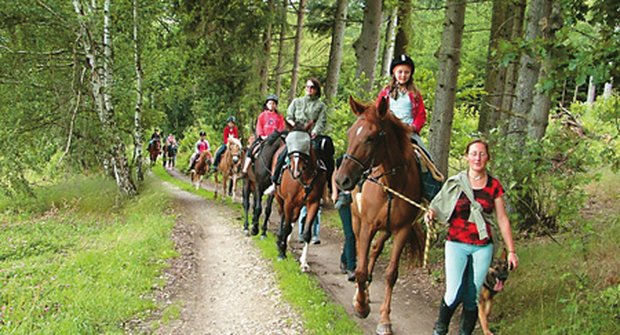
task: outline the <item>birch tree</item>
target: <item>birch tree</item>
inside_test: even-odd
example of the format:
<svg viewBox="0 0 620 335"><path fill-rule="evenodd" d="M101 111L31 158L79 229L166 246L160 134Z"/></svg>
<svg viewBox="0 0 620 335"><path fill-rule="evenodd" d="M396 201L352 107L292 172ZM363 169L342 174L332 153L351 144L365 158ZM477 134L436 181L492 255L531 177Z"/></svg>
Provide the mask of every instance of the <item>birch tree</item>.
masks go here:
<svg viewBox="0 0 620 335"><path fill-rule="evenodd" d="M440 48L438 52L439 70L437 78L437 82L434 106L430 128L429 150L439 170L445 175L447 175L448 169L448 163L451 134L454 112L456 91L459 67L460 67L460 54L464 24L466 2L459 0L448 0L446 3L446 9L444 23L444 29L442 35Z"/></svg>
<svg viewBox="0 0 620 335"><path fill-rule="evenodd" d="M105 150L108 155L111 171L121 192L126 195L135 196L138 192L132 181L127 159L125 155L125 147L119 135L114 116L114 109L110 93L112 82L112 71L111 67L112 55L110 28L110 0L104 0L103 45L103 56L97 45L95 36L96 28L96 1L84 4L79 0L72 0L80 27L80 41L84 49L91 73L91 85L93 97L102 128L102 135L110 142L102 141L109 144Z"/></svg>
<svg viewBox="0 0 620 335"><path fill-rule="evenodd" d="M138 0L132 0L133 18L133 32L134 54L136 81L136 99L134 117L134 127L133 131L134 149L134 154L133 165L135 166L137 179L140 181L144 180L142 168L142 149L143 141L142 134L143 130L142 121L142 107L143 103L142 74L141 49L138 30L140 23L138 14L139 8Z"/></svg>
<svg viewBox="0 0 620 335"><path fill-rule="evenodd" d="M508 124L515 98L514 94L518 77L518 59L516 60L510 61L506 69L506 74L503 89L502 107L499 109L503 112L499 115L491 113L490 117L489 124L500 124L501 133L506 134L508 131ZM508 15L511 28L510 38L512 42L521 38L523 34L523 30L526 4L526 0L515 0L511 5L509 11L512 15ZM495 116L499 119L494 120Z"/></svg>
<svg viewBox="0 0 620 335"><path fill-rule="evenodd" d="M342 62L344 37L347 15L348 0L337 0L335 17L332 34L332 38L330 47L329 60L327 71L327 78L325 84L325 94L327 101L331 101L336 96L338 88L338 83L340 75L340 69Z"/></svg>
<svg viewBox="0 0 620 335"><path fill-rule="evenodd" d="M279 13L280 28L278 41L277 62L275 69L275 95L281 96L282 71L283 67L284 59L284 55L285 39L287 27L286 14L288 4L288 0L283 0Z"/></svg>
<svg viewBox="0 0 620 335"><path fill-rule="evenodd" d="M397 9L398 17L397 31L395 39L394 54L399 55L407 53L407 48L409 44L409 38L411 26L411 15L412 5L411 0L399 0Z"/></svg>
<svg viewBox="0 0 620 335"><path fill-rule="evenodd" d="M271 53L271 46L272 24L273 20L270 14L268 20L263 36L263 56L260 67L259 71L260 77L260 93L262 97L266 96L268 88L269 70L270 61ZM274 0L269 0L267 3L269 13L273 13L275 9L274 6Z"/></svg>
<svg viewBox="0 0 620 335"><path fill-rule="evenodd" d="M356 72L356 78L364 78L361 89L366 92L371 91L375 76L375 68L377 63L380 29L380 25L382 21L382 0L366 0L366 5L364 11L364 16L361 33L353 45L355 52L358 66Z"/></svg>
<svg viewBox="0 0 620 335"><path fill-rule="evenodd" d="M381 75L386 76L390 76L389 70L390 68L391 62L394 57L395 44L396 34L396 30L398 23L398 7L393 8L388 17L388 23L386 28L384 44L384 52L382 53L381 70Z"/></svg>

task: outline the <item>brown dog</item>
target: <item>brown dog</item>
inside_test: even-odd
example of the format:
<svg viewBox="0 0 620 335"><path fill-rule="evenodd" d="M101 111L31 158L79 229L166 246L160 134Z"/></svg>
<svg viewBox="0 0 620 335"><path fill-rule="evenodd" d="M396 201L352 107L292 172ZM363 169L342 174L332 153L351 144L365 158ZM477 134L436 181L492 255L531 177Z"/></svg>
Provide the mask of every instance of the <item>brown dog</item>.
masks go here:
<svg viewBox="0 0 620 335"><path fill-rule="evenodd" d="M507 279L509 272L509 265L507 259L507 251L504 249L500 257L494 260L488 272L479 298L478 307L478 316L481 327L485 335L493 335L488 326L488 317L491 311L494 296L498 293L503 290L505 282Z"/></svg>

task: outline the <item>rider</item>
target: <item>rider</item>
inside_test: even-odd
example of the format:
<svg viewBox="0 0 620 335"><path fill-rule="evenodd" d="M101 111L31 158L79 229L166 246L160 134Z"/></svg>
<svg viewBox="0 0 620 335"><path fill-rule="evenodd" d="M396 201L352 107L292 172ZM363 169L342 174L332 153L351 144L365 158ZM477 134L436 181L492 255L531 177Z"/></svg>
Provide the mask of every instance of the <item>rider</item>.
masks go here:
<svg viewBox="0 0 620 335"><path fill-rule="evenodd" d="M156 141L160 142L161 144L160 134L160 130L156 128L151 136L151 137L148 144L149 146Z"/></svg>
<svg viewBox="0 0 620 335"><path fill-rule="evenodd" d="M328 180L330 180L334 165L333 158L333 143L330 137L323 134L326 128L327 114L327 106L320 100L321 92L321 88L319 80L315 78L309 78L306 83L304 96L296 98L292 101L288 108L286 120L289 125L293 126L298 123L305 125L312 124L310 132L314 148L318 147L325 152L327 157L322 157L326 166ZM272 184L265 192L265 194L271 194L275 191L275 186L279 181L283 164L288 153L286 146L278 158L277 165L273 172L272 180Z"/></svg>
<svg viewBox="0 0 620 335"><path fill-rule="evenodd" d="M390 82L379 94L376 100L377 107L383 98L388 98L390 111L399 119L409 127L411 131L411 139L426 152L429 153L420 137L420 132L426 121L426 111L420 91L416 86L413 80L413 75L415 71L415 66L413 60L408 56L403 54L392 60L390 68L391 78Z"/></svg>
<svg viewBox="0 0 620 335"><path fill-rule="evenodd" d="M229 116L226 121L227 123L223 131L223 136L224 142L218 149L215 156L214 162L211 169L211 172L216 172L219 164L221 157L226 150L229 137L233 137L239 139L238 131L238 127L236 125L236 118L233 116Z"/></svg>
<svg viewBox="0 0 620 335"><path fill-rule="evenodd" d="M263 106L263 110L258 117L256 125L256 138L247 150L246 157L242 171L245 176L250 164L253 150L270 135L275 132L282 132L285 128L285 124L284 117L277 112L278 96L274 94L270 94L266 98L265 102Z"/></svg>
<svg viewBox="0 0 620 335"><path fill-rule="evenodd" d="M200 154L205 151L209 151L210 149L209 143L206 139L206 132L204 131L200 131L199 136L200 134L200 139L196 142L195 147L195 151L190 158L189 166L188 168L188 172L192 170L194 167L196 161Z"/></svg>

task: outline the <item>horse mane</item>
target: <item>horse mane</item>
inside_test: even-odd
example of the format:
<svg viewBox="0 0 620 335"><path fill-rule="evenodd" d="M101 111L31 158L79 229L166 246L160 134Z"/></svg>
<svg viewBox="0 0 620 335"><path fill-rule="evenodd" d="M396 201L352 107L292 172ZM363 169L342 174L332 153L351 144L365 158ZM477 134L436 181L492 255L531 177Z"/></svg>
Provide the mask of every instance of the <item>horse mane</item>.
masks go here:
<svg viewBox="0 0 620 335"><path fill-rule="evenodd" d="M232 143L231 142L236 145L240 148L243 148L243 146L240 140L234 137L229 137L228 140L228 144Z"/></svg>
<svg viewBox="0 0 620 335"><path fill-rule="evenodd" d="M393 136L398 146L398 150L387 150L388 158L389 162L415 160L414 152L411 145L410 137L411 131L406 124L396 117L393 113L388 110L382 119L379 115L378 107L373 104L366 110L365 116L369 121L381 124L384 129L387 138Z"/></svg>

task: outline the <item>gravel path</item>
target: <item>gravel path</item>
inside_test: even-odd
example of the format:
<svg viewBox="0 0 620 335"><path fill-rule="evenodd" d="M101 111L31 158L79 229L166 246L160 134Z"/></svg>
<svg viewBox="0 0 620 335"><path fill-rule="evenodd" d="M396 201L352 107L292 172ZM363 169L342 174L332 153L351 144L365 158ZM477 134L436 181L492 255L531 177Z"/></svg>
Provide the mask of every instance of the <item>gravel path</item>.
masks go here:
<svg viewBox="0 0 620 335"><path fill-rule="evenodd" d="M241 228L233 219L240 214L216 202L210 202L207 206L204 199L166 184L174 198L175 210L179 215L176 223L184 233L176 234L195 240L193 248L197 254L192 255L191 247L183 253L193 257L197 271L185 271L189 277L184 279L178 290L178 298L186 303L179 319L159 329L157 334L304 334L300 318L290 306L282 298L269 263L260 257L259 251L252 245L252 240L244 237L241 232ZM178 272L170 276L179 276ZM192 268L186 264L184 268Z"/></svg>

